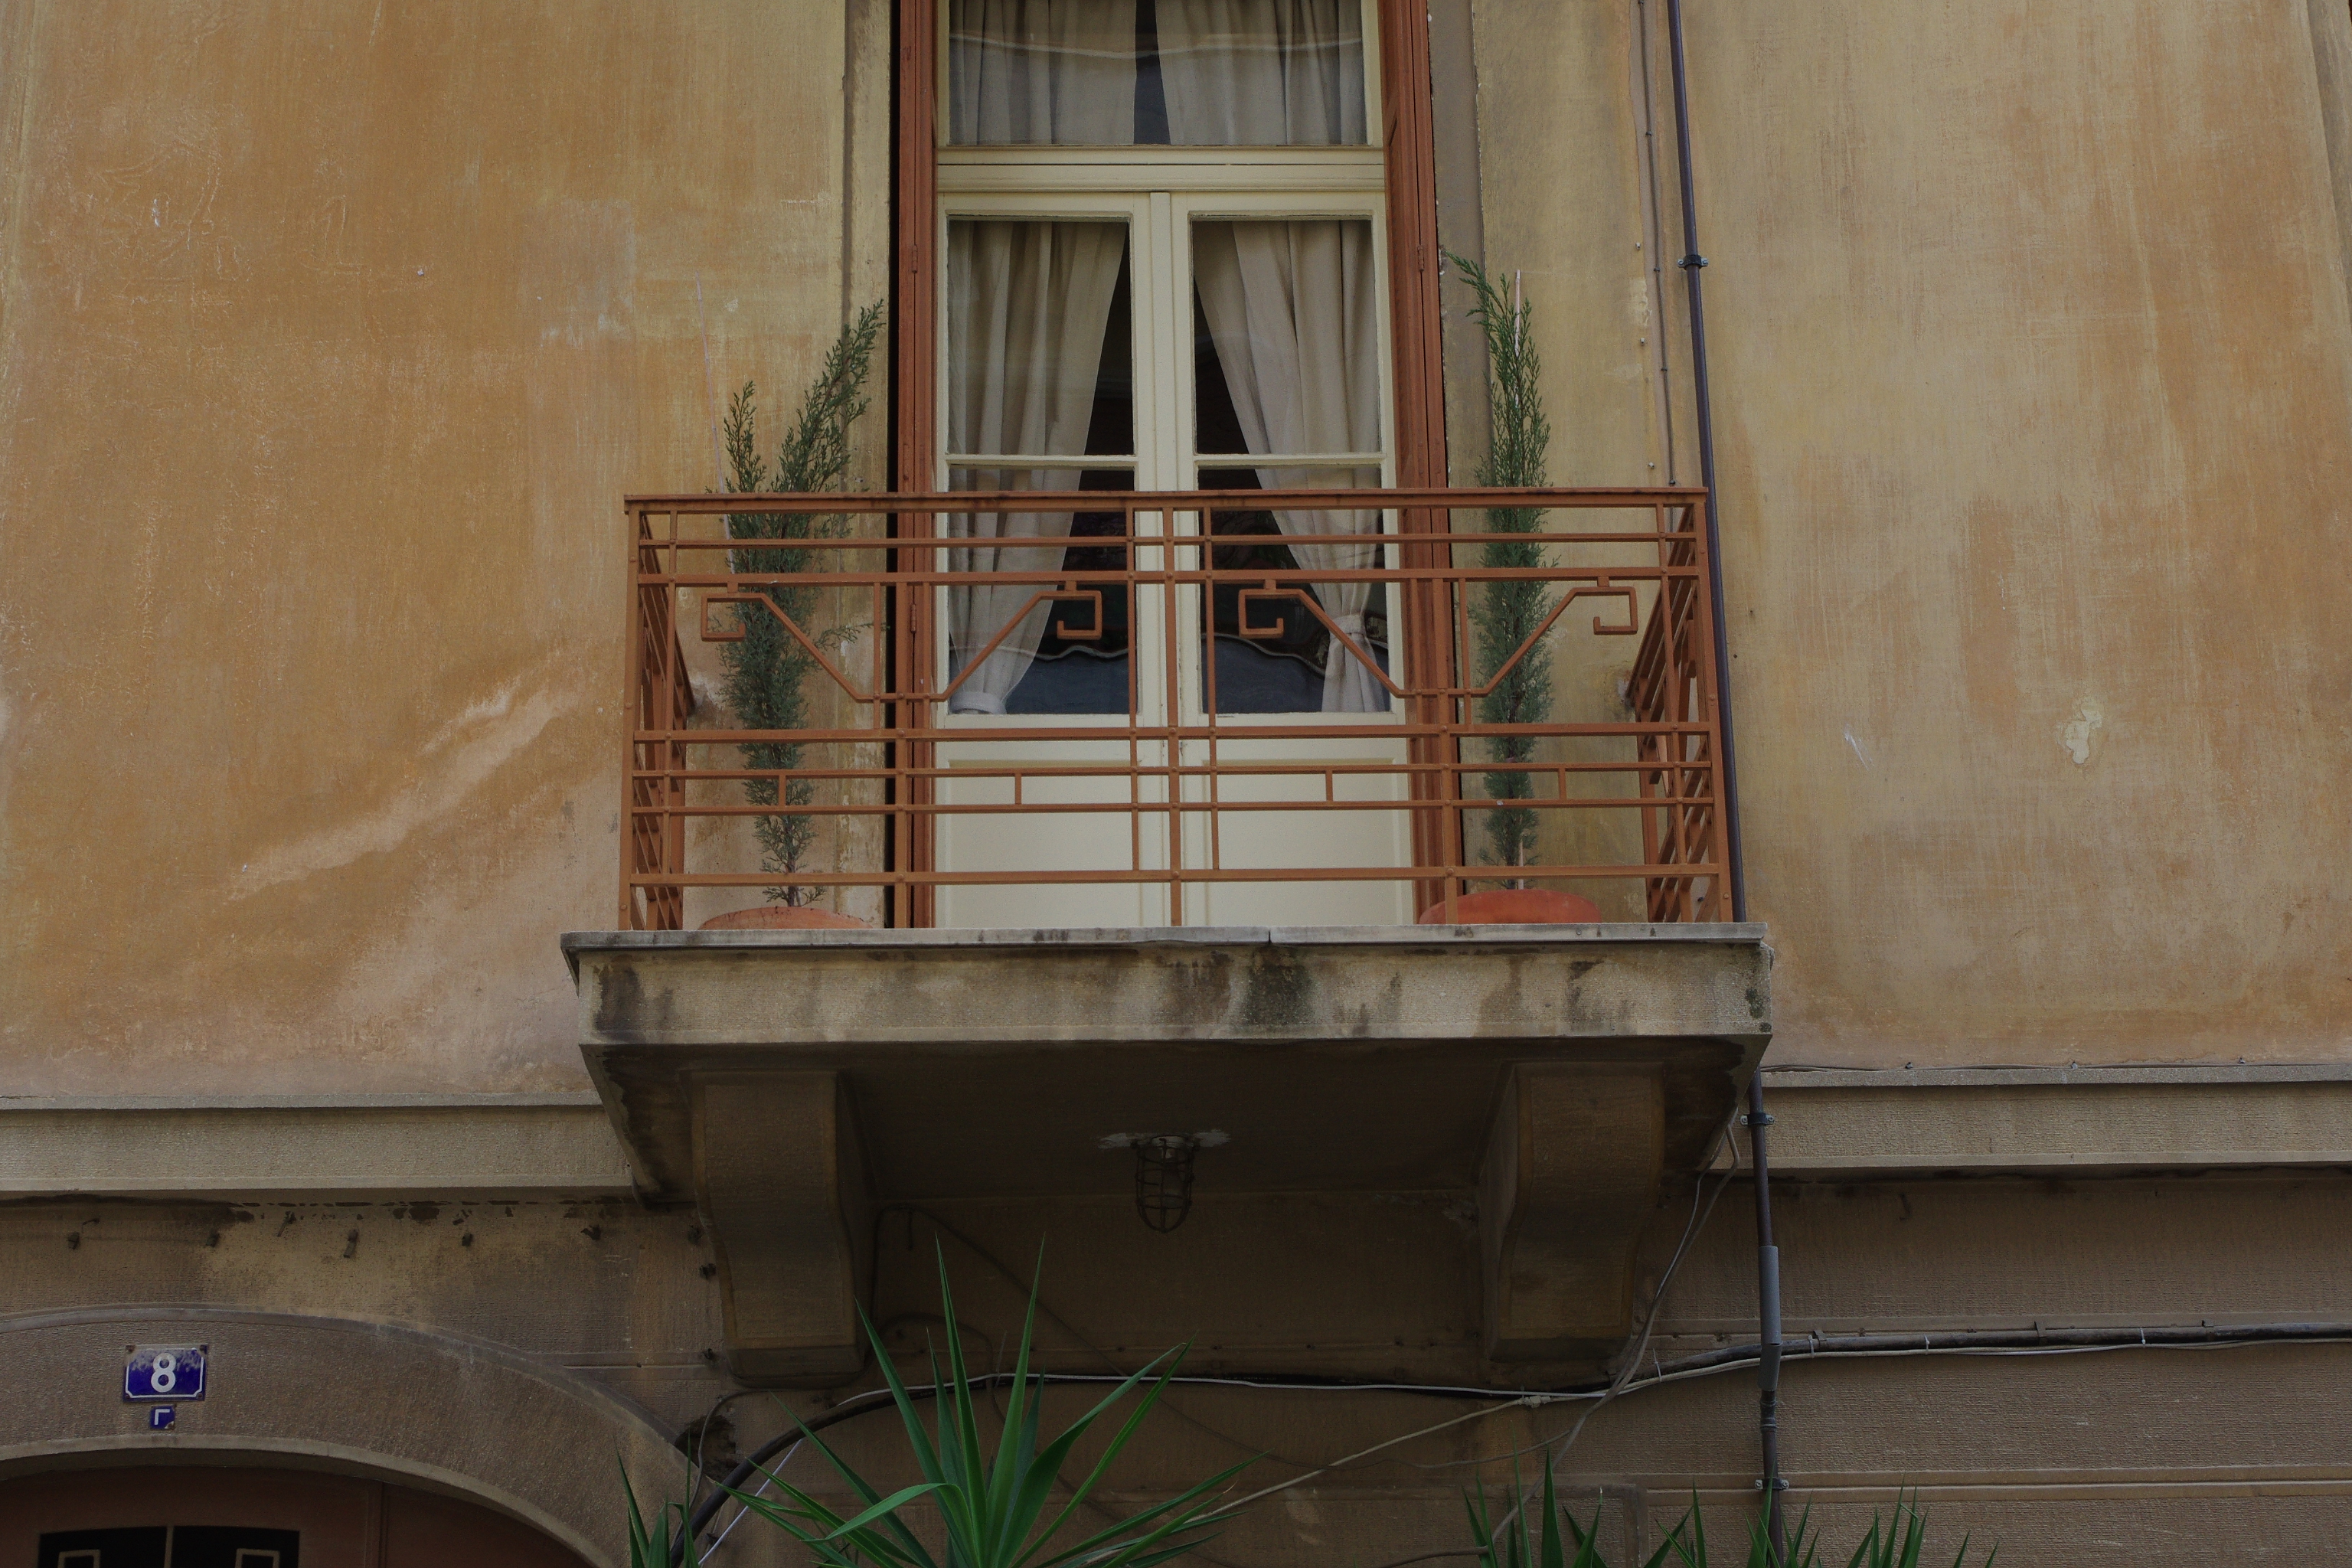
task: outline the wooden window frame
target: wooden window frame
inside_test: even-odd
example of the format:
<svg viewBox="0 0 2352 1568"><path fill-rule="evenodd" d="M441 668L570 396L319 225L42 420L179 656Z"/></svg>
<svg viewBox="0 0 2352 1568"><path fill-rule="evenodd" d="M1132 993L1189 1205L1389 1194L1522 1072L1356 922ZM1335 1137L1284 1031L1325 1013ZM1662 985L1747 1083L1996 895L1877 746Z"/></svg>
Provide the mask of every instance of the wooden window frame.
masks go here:
<svg viewBox="0 0 2352 1568"><path fill-rule="evenodd" d="M1446 484L1433 115L1425 6L1417 0L1375 0L1381 124L1386 197L1394 484L1408 489ZM896 153L892 218L892 485L900 493L928 493L935 487L940 429L941 226L939 222L941 89L940 0L898 0L894 93ZM895 668L918 691L928 689L934 658L928 602L893 605L892 658ZM1441 605L1411 597L1400 608L1407 654L1443 646L1446 621ZM891 858L910 869L929 869L934 852L927 826L908 829L890 847ZM928 889L918 888L889 914L894 924L929 925L935 905ZM1414 813L1415 863L1432 864L1439 837L1434 811ZM1451 524L1443 512L1406 511L1398 521L1403 536L1444 533ZM931 550L918 545L899 552L907 567L929 569ZM896 717L907 728L925 728L929 716L921 711ZM1416 772L1415 795L1436 793ZM1437 884L1416 890L1433 899Z"/></svg>
<svg viewBox="0 0 2352 1568"><path fill-rule="evenodd" d="M1439 256L1428 38L1421 7L1412 0L1377 0L1379 85L1387 195L1391 353L1398 485L1405 489L1443 485L1446 472L1440 342ZM905 492L929 489L936 455L940 247L937 233L940 92L939 0L898 0L893 301L896 322L892 394L897 434L893 456L893 486Z"/></svg>

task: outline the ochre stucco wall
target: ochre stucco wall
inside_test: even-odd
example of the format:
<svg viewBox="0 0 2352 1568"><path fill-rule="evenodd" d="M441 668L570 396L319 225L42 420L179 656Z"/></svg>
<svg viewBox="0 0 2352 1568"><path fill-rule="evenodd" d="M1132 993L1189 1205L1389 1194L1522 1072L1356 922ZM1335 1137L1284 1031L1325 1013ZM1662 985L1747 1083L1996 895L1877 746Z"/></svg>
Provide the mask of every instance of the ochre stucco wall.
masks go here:
<svg viewBox="0 0 2352 1568"><path fill-rule="evenodd" d="M887 145L848 145L845 111L887 58L887 12L825 0L446 5L20 2L1 6L0 453L0 1071L9 1092L531 1088L582 1082L556 931L613 922L618 790L622 493L712 485L711 397L752 375L772 392L803 377L855 297L881 291ZM845 164L867 210L845 209Z"/></svg>
<svg viewBox="0 0 2352 1568"><path fill-rule="evenodd" d="M852 301L881 290L887 195L884 8L780 0L693 5L238 5L0 4L0 1049L15 1092L537 1088L579 1081L555 931L611 921L617 789L618 495L710 483L709 400L745 377L794 384ZM2352 992L2340 781L2352 744L2352 654L2340 633L2352 353L2322 65L2347 53L2336 8L2291 3L1897 12L1716 0L1689 13L1751 891L1779 951L1780 1060L1853 1062L2305 1058L2342 1054ZM1476 12L1486 258L1525 273L1552 381L1558 482L1622 482L1667 471L1655 336L1680 329L1650 307L1640 10L1486 4ZM1692 474L1689 408L1673 412L1679 477ZM1650 87L1665 102L1654 5Z"/></svg>
<svg viewBox="0 0 2352 1568"><path fill-rule="evenodd" d="M2344 1053L2352 1010L2352 819L2341 795L2352 752L2345 484L2352 475L2352 333L2326 127L2322 66L2343 54L2344 7L2264 3L1930 7L1713 0L1686 8L1750 901L1777 947L1775 1061L1859 1063L2326 1058ZM1477 8L1486 258L1495 268L1527 268L1553 405L1556 481L1638 482L1664 454L1642 416L1642 236L1626 209L1642 138L1641 11L1625 6L1534 7L1497 0ZM1648 16L1669 254L1681 253L1661 4ZM1682 477L1695 477L1688 403L1675 409Z"/></svg>

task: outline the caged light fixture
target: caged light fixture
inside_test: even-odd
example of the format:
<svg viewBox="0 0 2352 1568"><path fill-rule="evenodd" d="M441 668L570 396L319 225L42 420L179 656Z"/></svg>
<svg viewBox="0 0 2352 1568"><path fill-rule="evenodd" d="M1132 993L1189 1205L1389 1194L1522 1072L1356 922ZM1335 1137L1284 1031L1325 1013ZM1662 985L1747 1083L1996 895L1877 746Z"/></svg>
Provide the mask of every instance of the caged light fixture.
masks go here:
<svg viewBox="0 0 2352 1568"><path fill-rule="evenodd" d="M1194 1159L1202 1141L1184 1133L1137 1137L1131 1142L1136 1156L1136 1202L1139 1214L1148 1226L1162 1234L1172 1231L1183 1223L1191 1210Z"/></svg>

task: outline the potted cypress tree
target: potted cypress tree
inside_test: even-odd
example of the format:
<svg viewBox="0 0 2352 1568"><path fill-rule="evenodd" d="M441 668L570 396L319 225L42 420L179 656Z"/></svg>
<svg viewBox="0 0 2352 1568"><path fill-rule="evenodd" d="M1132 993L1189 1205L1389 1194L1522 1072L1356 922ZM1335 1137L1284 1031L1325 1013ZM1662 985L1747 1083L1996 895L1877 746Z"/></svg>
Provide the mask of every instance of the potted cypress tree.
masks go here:
<svg viewBox="0 0 2352 1568"><path fill-rule="evenodd" d="M844 326L782 440L772 468L759 451L755 384L748 380L730 400L724 430L730 493L820 492L848 489L851 426L870 406L866 387L885 311L877 301ZM816 906L816 888L790 879L806 868L818 837L817 818L787 809L814 803L815 786L807 779L767 777L744 780L744 797L754 805L788 808L752 817L763 869L780 878L766 892L767 905L725 914L702 923L708 929L864 926L866 922ZM787 731L807 728L811 710L805 683L818 667L806 647L761 605L737 605L741 637L723 645L724 695L741 728ZM814 537L839 537L846 523L842 516L748 512L728 515L729 537L752 542L729 552L730 571L742 575L803 574L823 568L835 553L795 545ZM804 764L804 744L786 740L741 746L745 767L787 774ZM818 590L812 585L775 584L764 589L780 611L805 628L817 608Z"/></svg>
<svg viewBox="0 0 2352 1568"><path fill-rule="evenodd" d="M1447 253L1478 299L1469 316L1481 326L1487 348L1491 431L1488 455L1475 476L1482 486L1539 487L1546 482L1546 451L1551 436L1538 383L1541 366L1530 332L1531 306L1506 299L1480 263ZM1544 583L1531 578L1489 582L1472 609L1477 682L1494 687L1478 703L1480 722L1496 725L1538 724L1551 715L1552 652L1535 636L1551 609L1551 594ZM1503 803L1482 813L1483 860L1500 868L1525 867L1538 862L1540 814L1531 805L1507 804L1534 798L1533 776L1522 766L1535 757L1535 738L1523 733L1496 735L1490 742L1493 762L1503 764L1481 778L1488 798ZM1462 923L1581 923L1600 921L1599 907L1584 897L1510 877L1506 870L1497 888L1454 899L1451 920ZM1482 565L1498 569L1529 569L1543 564L1539 508L1496 508L1486 512L1486 532L1520 537L1491 539L1481 548ZM1442 901L1421 914L1422 923L1447 923L1447 906Z"/></svg>

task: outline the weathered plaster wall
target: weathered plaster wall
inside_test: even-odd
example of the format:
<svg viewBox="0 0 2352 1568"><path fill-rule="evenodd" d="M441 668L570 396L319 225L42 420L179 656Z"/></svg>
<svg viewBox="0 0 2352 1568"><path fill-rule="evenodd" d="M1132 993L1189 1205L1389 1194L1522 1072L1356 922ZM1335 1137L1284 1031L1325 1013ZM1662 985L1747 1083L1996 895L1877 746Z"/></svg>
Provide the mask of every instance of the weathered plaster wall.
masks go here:
<svg viewBox="0 0 2352 1568"><path fill-rule="evenodd" d="M1941 1563L1968 1531L2007 1561L2164 1564L2210 1561L2217 1537L2289 1561L2330 1561L2352 1515L2352 1480L2336 1435L2352 1364L2341 1345L2282 1343L2224 1349L2131 1349L2099 1354L1791 1359L1783 1374L1782 1452L1797 1511L1812 1505L1839 1561L1898 1489L1916 1488L1934 1513ZM1791 1340L1823 1331L2341 1321L2352 1272L2342 1260L2352 1194L2339 1177L1785 1184L1778 1204ZM1466 1546L1457 1488L1508 1486L1507 1468L1576 1426L1583 1405L1490 1406L1491 1416L1429 1432L1472 1408L1418 1394L1188 1385L1173 1389L1114 1475L1122 1496L1153 1495L1255 1456L1242 1490L1304 1479L1237 1519L1209 1555L1247 1568L1391 1563ZM938 1224L971 1356L1005 1355L1043 1239L1040 1342L1056 1369L1098 1373L1190 1340L1189 1373L1209 1370L1245 1324L1216 1317L1187 1279L1248 1279L1279 1321L1333 1295L1321 1258L1273 1247L1226 1251L1242 1201L1207 1195L1181 1231L1149 1235L1122 1203L957 1204L881 1226L876 1318L910 1355L943 1331L935 1317ZM1747 1369L1636 1389L1594 1415L1561 1463L1564 1482L1613 1488L1612 1506L1643 1511L1651 1550L1698 1490L1717 1541L1743 1536L1756 1474L1756 1384ZM1755 1259L1744 1185L1726 1192L1675 1278L1651 1345L1664 1360L1753 1340ZM1446 1331L1450 1279L1425 1272L1401 1287L1388 1331L1408 1344ZM829 1429L827 1440L897 1481L904 1451L887 1415ZM1690 1211L1685 1192L1663 1202L1645 1244L1645 1302ZM782 1428L775 1406L749 1399L734 1407L746 1443ZM1340 1245L1370 1243L1370 1233L1329 1226ZM1092 1390L1055 1390L1055 1415ZM1364 1456L1312 1478L1311 1467ZM1366 1457L1376 1443L1425 1434Z"/></svg>
<svg viewBox="0 0 2352 1568"><path fill-rule="evenodd" d="M1784 1374L1783 1450L1800 1508L1813 1503L1844 1551L1897 1488L1921 1488L1948 1552L1964 1530L2001 1541L2003 1559L2126 1564L2210 1563L2213 1539L2260 1543L2280 1562L2333 1562L2352 1509L2341 1431L2352 1366L2342 1344L2280 1344L2085 1354L1792 1359ZM0 1334L60 1310L89 1320L190 1309L392 1325L386 1345L420 1334L486 1341L552 1373L603 1384L636 1403L666 1435L693 1424L731 1386L705 1352L722 1343L710 1239L686 1212L652 1213L625 1201L399 1203L34 1201L0 1207ZM2245 1173L2200 1178L1781 1183L1777 1205L1790 1333L2343 1321L2352 1297L2352 1185L2337 1174ZM1127 1198L951 1202L889 1214L879 1226L874 1320L909 1359L945 1342L936 1284L943 1258L973 1364L1002 1366L1042 1254L1041 1363L1059 1372L1125 1371L1185 1340L1193 1373L1297 1323L1396 1341L1397 1371L1426 1339L1476 1335L1471 1271L1420 1270L1396 1283L1386 1321L1360 1320L1366 1291L1334 1300L1335 1256L1372 1253L1424 1222L1405 1193L1391 1223L1309 1226L1305 1248L1250 1227L1251 1195L1205 1190L1183 1229L1148 1233ZM1251 1568L1386 1563L1465 1546L1458 1487L1507 1485L1509 1462L1565 1434L1583 1407L1454 1400L1405 1393L1189 1384L1173 1388L1111 1479L1115 1503L1131 1504L1255 1456L1241 1490L1305 1479L1243 1515L1210 1555ZM1755 1384L1744 1369L1634 1390L1594 1416L1564 1462L1563 1478L1644 1513L1651 1546L1698 1489L1715 1529L1737 1539L1753 1493ZM458 1430L444 1430L447 1400L382 1419L401 1388L372 1375L359 1402L307 1396L354 1368L333 1353L266 1363L274 1346L215 1323L216 1394L183 1412L180 1442L371 1421L368 1447L432 1455L461 1478L495 1479L482 1440L529 1422L530 1405L486 1393ZM0 1366L0 1463L66 1434L145 1446L112 1378L112 1330ZM1752 1336L1754 1252L1740 1184L1715 1206L1666 1294L1652 1347L1665 1363ZM878 1379L870 1367L838 1391L736 1399L712 1431L712 1456L728 1458ZM827 1430L826 1439L880 1479L908 1479L897 1420L887 1413ZM525 1449L526 1472L593 1502L618 1499L582 1447ZM1645 1305L1691 1214L1686 1189L1662 1201L1642 1249ZM765 1531L749 1526L719 1561L785 1561ZM1202 1279L1241 1283L1262 1308L1254 1318L1221 1310ZM1097 1385L1051 1393L1057 1423L1104 1392ZM1308 1470L1419 1431L1423 1436L1309 1478ZM792 1478L824 1489L824 1468L802 1453Z"/></svg>
<svg viewBox="0 0 2352 1568"><path fill-rule="evenodd" d="M1847 1063L2310 1058L2342 1055L2352 995L2351 821L2339 798L2352 742L2343 490L2352 452L2352 351L2331 130L2340 137L2347 16L2298 0L1938 8L1715 0L1688 11L1688 53L1712 351L1751 911L1774 931L1779 1060ZM1664 457L1661 429L1643 417L1643 271L1633 215L1644 113L1639 5L1527 6L1496 0L1477 7L1485 248L1491 267L1525 267L1552 389L1556 481L1632 482ZM1669 117L1658 125L1666 233L1680 254ZM1667 90L1660 5L1647 17L1654 89ZM1681 477L1694 477L1688 405L1675 410Z"/></svg>
<svg viewBox="0 0 2352 1568"><path fill-rule="evenodd" d="M710 1352L723 1346L718 1283L698 1272L714 1254L690 1212L652 1212L629 1199L484 1199L389 1203L372 1193L352 1202L29 1200L0 1207L1 1321L56 1312L165 1303L368 1321L490 1341L530 1359L607 1384L674 1428L695 1417L725 1385Z"/></svg>
<svg viewBox="0 0 2352 1568"><path fill-rule="evenodd" d="M751 376L772 394L803 376L852 300L879 295L887 228L887 145L850 144L845 110L887 129L887 10L814 0L446 6L16 1L0 6L0 1071L11 1091L562 1088L581 1081L556 931L612 922L617 787L621 494L713 483L712 399Z"/></svg>
<svg viewBox="0 0 2352 1568"><path fill-rule="evenodd" d="M608 921L614 868L618 494L710 483L709 401L746 376L791 384L853 300L880 292L887 226L887 12L802 0L676 6L520 5L473 10L0 3L0 1049L20 1090L562 1087L578 1082L552 931ZM2349 20L2321 4L2016 5L1930 14L1721 0L1690 18L1754 913L1774 926L1784 1059L1853 1062L2307 1058L2340 1054L2352 970L2341 878L2352 829L2331 795L2349 751L2339 490L2352 441L2341 151ZM1676 250L1672 184L1642 163L1649 126L1670 155L1657 16L1628 4L1475 8L1486 258L1525 275L1554 385L1557 481L1692 474L1690 412L1658 396L1658 241Z"/></svg>

